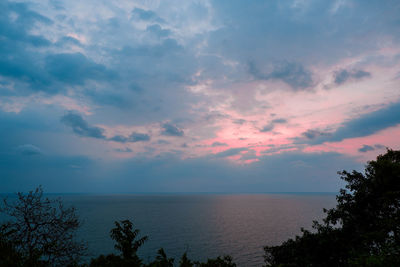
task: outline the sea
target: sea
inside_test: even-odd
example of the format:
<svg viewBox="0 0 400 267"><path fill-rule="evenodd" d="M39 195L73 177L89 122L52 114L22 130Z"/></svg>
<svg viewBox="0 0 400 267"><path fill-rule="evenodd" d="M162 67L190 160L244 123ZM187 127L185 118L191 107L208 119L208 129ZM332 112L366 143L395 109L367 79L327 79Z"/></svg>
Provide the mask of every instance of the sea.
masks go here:
<svg viewBox="0 0 400 267"><path fill-rule="evenodd" d="M132 221L135 229L140 229L139 237L147 235L149 240L138 250L139 256L146 262L153 261L159 248L163 248L168 256L175 258L175 263L178 267L179 259L185 251L190 259L204 261L208 258L226 255L231 255L238 266L263 266L263 246L278 245L289 238L293 238L301 232L300 228L311 229L313 219L320 221L324 217L323 208L332 208L336 205L335 193L274 193L272 194L126 194L104 195L74 194L60 196L66 205L71 205L76 208L82 223L78 233L78 238L87 241L89 252L88 259L103 254L115 253L114 242L110 237L110 231L114 226L114 222L127 219Z"/></svg>

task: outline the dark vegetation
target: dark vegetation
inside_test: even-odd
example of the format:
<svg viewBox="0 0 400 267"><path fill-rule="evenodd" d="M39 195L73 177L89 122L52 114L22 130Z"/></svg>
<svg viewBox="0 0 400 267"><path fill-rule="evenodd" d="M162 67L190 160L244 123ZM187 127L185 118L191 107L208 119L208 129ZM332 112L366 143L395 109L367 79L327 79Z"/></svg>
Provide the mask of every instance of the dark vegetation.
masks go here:
<svg viewBox="0 0 400 267"><path fill-rule="evenodd" d="M343 171L338 173L347 184L337 197L337 204L335 208L324 210L326 216L322 222L314 222L312 231L301 229L301 235L289 240L278 246L265 246L265 264L269 266L400 266L400 151L388 150L386 154L378 156L376 161L368 162L364 174L356 171L351 172ZM137 250L147 241L147 236L139 237L139 230L134 228L130 220L115 222L115 227L109 232L118 254L101 255L93 259L87 264L80 264L82 257L86 255L86 246L84 242L76 240L75 234L80 224L74 208L65 208L59 199L51 200L43 196L41 187L26 194L18 193L16 201L5 200L0 211L10 219L0 226L0 266L28 266L37 267L58 266L105 267L124 266L163 267L174 266L189 267L193 266L202 267L225 267L236 266L230 256L219 257L202 262L191 261L185 252L178 261L168 257L163 249L159 249L153 262L145 263L137 256Z"/></svg>
<svg viewBox="0 0 400 267"><path fill-rule="evenodd" d="M51 200L43 197L42 189L40 187L26 195L18 193L16 200L12 201L5 199L0 211L11 219L0 226L0 265L5 266L62 266L75 265L85 253L86 247L84 243L75 241L75 232L80 225L79 221L74 208L65 208L60 199Z"/></svg>
<svg viewBox="0 0 400 267"><path fill-rule="evenodd" d="M378 156L376 161L368 162L364 174L354 171L350 173L346 171L338 172L347 184L337 197L337 207L324 211L326 215L322 223L314 222L313 227L314 231L310 232L302 229L302 234L294 239L290 239L279 246L265 246L265 262L267 266L396 266L400 266L400 151L388 150L386 154Z"/></svg>

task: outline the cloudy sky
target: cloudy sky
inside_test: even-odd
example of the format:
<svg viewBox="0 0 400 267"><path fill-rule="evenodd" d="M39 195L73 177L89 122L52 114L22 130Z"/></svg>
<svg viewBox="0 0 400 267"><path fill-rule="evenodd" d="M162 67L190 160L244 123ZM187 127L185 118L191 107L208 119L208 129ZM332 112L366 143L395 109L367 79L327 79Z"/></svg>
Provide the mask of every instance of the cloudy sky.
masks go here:
<svg viewBox="0 0 400 267"><path fill-rule="evenodd" d="M1 0L0 9L0 193L34 189L40 183L47 192L231 192L337 191L341 184L336 172L340 170L362 169L364 164L389 148L400 149L400 1L364 0L292 0L236 1L232 0L198 1L142 0L137 1L83 0L79 1L53 0L12 1Z"/></svg>

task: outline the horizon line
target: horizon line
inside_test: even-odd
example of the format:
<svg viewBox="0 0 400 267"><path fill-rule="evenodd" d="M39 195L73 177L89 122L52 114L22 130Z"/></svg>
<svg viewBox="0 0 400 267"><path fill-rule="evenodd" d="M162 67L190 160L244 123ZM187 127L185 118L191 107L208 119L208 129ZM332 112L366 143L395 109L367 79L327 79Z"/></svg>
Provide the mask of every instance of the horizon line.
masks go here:
<svg viewBox="0 0 400 267"><path fill-rule="evenodd" d="M153 191L149 192L44 192L43 195L197 195L243 195L247 194L251 195L262 194L337 194L340 192L328 191L277 191L255 192L178 192L180 191L162 192ZM20 192L24 193L28 193L30 191L16 191L14 192L0 192L0 195L11 195L16 194Z"/></svg>

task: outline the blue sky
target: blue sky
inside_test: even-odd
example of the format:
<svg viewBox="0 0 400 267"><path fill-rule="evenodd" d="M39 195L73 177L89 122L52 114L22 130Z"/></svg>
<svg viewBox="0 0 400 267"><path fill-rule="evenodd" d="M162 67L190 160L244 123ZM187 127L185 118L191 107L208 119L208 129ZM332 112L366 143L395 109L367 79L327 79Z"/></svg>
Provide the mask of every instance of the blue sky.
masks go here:
<svg viewBox="0 0 400 267"><path fill-rule="evenodd" d="M316 0L260 1L116 1L88 0L76 1L54 0L13 1L3 0L0 5L0 192L27 191L41 184L49 192L228 192L337 191L341 185L336 172L340 170L362 169L365 163L385 151L386 147L399 149L400 121L400 5L399 1Z"/></svg>

